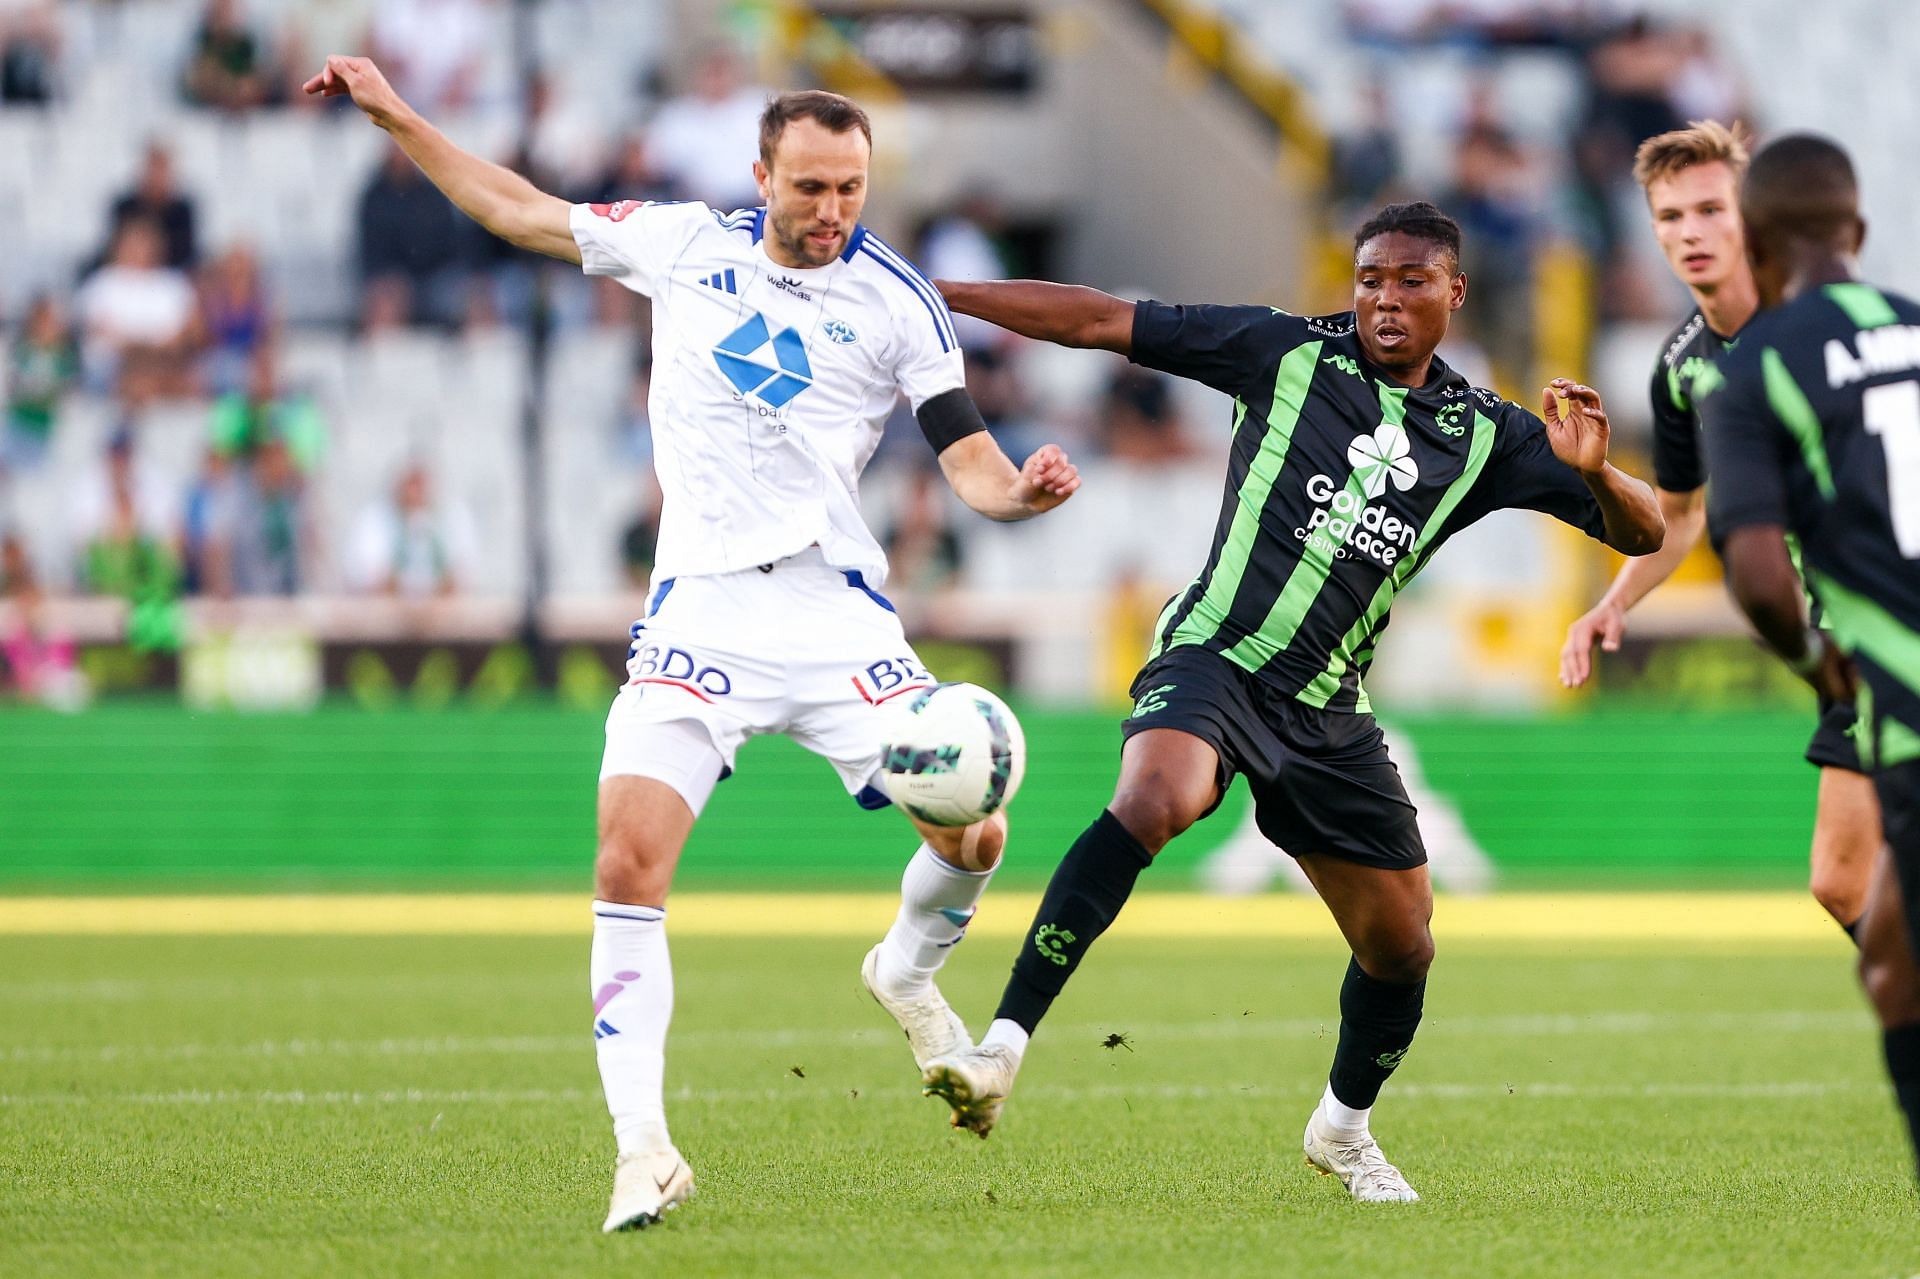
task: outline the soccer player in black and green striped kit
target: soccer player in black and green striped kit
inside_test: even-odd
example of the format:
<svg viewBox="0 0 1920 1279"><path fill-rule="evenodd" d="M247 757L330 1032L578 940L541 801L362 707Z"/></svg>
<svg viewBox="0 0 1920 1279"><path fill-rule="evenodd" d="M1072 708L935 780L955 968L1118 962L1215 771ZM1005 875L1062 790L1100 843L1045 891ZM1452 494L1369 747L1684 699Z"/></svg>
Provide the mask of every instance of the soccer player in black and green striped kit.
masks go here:
<svg viewBox="0 0 1920 1279"><path fill-rule="evenodd" d="M1206 565L1159 617L1151 658L1136 678L1114 798L1060 862L1022 946L993 1025L978 1047L931 1063L922 1080L952 1105L954 1124L985 1136L996 1121L1031 1033L1160 848L1215 808L1235 775L1247 776L1262 833L1299 860L1354 951L1340 992L1341 1028L1327 1089L1305 1130L1307 1160L1365 1201L1410 1201L1418 1197L1370 1136L1368 1113L1382 1085L1407 1052L1420 1018L1432 946L1430 877L1413 807L1375 723L1363 681L1395 596L1451 535L1498 508L1543 511L1630 555L1659 548L1665 528L1650 488L1607 463L1608 425L1598 396L1586 387L1558 380L1544 393L1545 420L1468 383L1433 354L1466 296L1458 226L1430 203L1388 206L1356 234L1353 312L1306 318L1259 306L1133 304L1094 290L1031 281L940 285L952 308L1033 338L1116 351L1145 366L1200 380L1233 397L1233 439L1222 511Z"/></svg>
<svg viewBox="0 0 1920 1279"><path fill-rule="evenodd" d="M1884 1057L1916 1148L1920 1149L1920 800L1920 303L1859 282L1853 272L1864 235L1855 174L1845 151L1824 138L1800 133L1776 140L1752 158L1740 201L1761 310L1742 332L1741 342L1694 391L1715 483L1708 499L1709 529L1725 563L1730 591L1767 643L1823 696L1859 707L1861 758L1878 792L1885 841L1859 929L1862 980L1882 1024ZM1809 624L1800 593L1801 575L1839 644ZM1787 534L1798 537L1803 575L1794 572Z"/></svg>

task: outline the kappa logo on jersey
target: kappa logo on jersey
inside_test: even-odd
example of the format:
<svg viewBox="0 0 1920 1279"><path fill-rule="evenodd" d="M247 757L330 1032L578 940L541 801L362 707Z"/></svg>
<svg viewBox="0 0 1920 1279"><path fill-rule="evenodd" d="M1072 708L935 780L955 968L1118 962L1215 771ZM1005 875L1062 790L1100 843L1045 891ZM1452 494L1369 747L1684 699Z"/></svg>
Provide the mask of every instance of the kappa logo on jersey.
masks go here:
<svg viewBox="0 0 1920 1279"><path fill-rule="evenodd" d="M737 294L736 275L734 269L730 268L699 280L699 284L730 294Z"/></svg>
<svg viewBox="0 0 1920 1279"><path fill-rule="evenodd" d="M618 223L635 211L645 206L647 202L634 200L622 200L607 204L593 204L589 206L594 213L611 221Z"/></svg>
<svg viewBox="0 0 1920 1279"><path fill-rule="evenodd" d="M1390 481L1397 490L1405 491L1418 480L1418 468L1411 456L1407 433L1401 425L1383 422L1370 437L1356 437L1348 447L1348 460L1356 475L1362 479L1364 496L1370 500L1383 495Z"/></svg>
<svg viewBox="0 0 1920 1279"><path fill-rule="evenodd" d="M844 321L836 319L830 319L822 327L823 333L833 342L844 345L853 344L858 341L858 335L852 327Z"/></svg>
<svg viewBox="0 0 1920 1279"><path fill-rule="evenodd" d="M791 327L772 334L763 315L756 313L713 348L715 364L742 396L752 396L773 409L783 407L813 385L813 374L802 337ZM754 358L771 345L773 366Z"/></svg>

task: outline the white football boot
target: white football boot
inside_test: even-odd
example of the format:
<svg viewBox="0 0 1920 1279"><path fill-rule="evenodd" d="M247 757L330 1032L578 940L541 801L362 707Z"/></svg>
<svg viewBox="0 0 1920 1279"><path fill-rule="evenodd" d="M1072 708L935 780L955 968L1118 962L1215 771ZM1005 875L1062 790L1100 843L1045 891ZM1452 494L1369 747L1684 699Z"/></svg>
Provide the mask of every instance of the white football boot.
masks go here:
<svg viewBox="0 0 1920 1279"><path fill-rule="evenodd" d="M662 1151L634 1152L620 1156L616 1163L614 1187L608 1216L603 1226L604 1233L643 1229L660 1221L663 1215L689 1199L695 1193L691 1168L676 1149L670 1147Z"/></svg>
<svg viewBox="0 0 1920 1279"><path fill-rule="evenodd" d="M965 1128L985 1140L996 1123L1013 1084L1020 1060L1009 1048L998 1044L978 1047L969 1046L962 1051L931 1062L923 1070L923 1095L942 1097L952 1108L951 1124L954 1128Z"/></svg>
<svg viewBox="0 0 1920 1279"><path fill-rule="evenodd" d="M1310 1117L1302 1140L1306 1162L1322 1175L1336 1175L1357 1201L1369 1203L1384 1202L1417 1202L1419 1197L1396 1167L1387 1161L1371 1135L1352 1141L1338 1141L1323 1137Z"/></svg>
<svg viewBox="0 0 1920 1279"><path fill-rule="evenodd" d="M867 954L861 966L862 983L874 999L899 1025L905 1033L917 1065L923 1072L936 1059L960 1053L972 1048L972 1040L963 1021L951 1008L935 986L929 983L927 995L911 999L902 999L885 992L877 982L877 965L882 945L876 944Z"/></svg>

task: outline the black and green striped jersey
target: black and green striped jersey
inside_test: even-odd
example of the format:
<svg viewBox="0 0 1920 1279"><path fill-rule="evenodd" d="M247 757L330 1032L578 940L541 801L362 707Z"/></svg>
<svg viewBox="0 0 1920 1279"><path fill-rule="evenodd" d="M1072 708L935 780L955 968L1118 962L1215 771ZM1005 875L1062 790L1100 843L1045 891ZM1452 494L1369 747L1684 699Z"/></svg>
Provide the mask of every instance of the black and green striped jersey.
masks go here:
<svg viewBox="0 0 1920 1279"><path fill-rule="evenodd" d="M1691 493L1706 483L1707 473L1700 437L1700 428L1692 391L1694 379L1736 344L1739 336L1723 337L1712 329L1698 308L1669 335L1654 369L1650 391L1653 427L1652 448L1655 481L1661 489L1675 493Z"/></svg>
<svg viewBox="0 0 1920 1279"><path fill-rule="evenodd" d="M1708 501L1710 526L1717 545L1739 527L1777 525L1798 538L1802 575L1831 629L1855 658L1864 681L1862 715L1875 761L1885 766L1920 757L1920 305L1858 282L1816 288L1757 316L1742 332L1740 346L1720 359L1716 372L1695 381L1713 479Z"/></svg>
<svg viewBox="0 0 1920 1279"><path fill-rule="evenodd" d="M1540 419L1490 392L1472 387L1437 358L1423 387L1396 384L1366 359L1352 313L1306 318L1263 307L1139 303L1134 310L1131 359L1143 365L1202 381L1234 397L1233 436L1225 495L1211 551L1198 578L1168 604L1156 625L1154 654L1177 645L1203 645L1308 705L1339 711L1370 711L1362 680L1396 595L1451 535L1497 508L1521 507L1544 511L1598 538L1604 529L1601 508L1575 472L1554 458Z"/></svg>

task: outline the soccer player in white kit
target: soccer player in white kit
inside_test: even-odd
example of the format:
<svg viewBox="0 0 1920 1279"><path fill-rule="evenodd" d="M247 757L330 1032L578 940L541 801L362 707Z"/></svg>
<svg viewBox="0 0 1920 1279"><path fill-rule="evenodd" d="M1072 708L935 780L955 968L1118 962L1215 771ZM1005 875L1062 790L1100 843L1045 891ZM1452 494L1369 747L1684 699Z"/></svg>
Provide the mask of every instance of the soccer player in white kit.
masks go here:
<svg viewBox="0 0 1920 1279"><path fill-rule="evenodd" d="M766 207L723 214L698 203L571 205L458 148L406 105L368 59L331 56L306 92L350 96L454 203L497 236L618 281L654 300L654 371L649 408L664 509L647 615L634 626L628 674L608 717L602 769L590 981L598 1061L619 1151L607 1232L649 1225L692 1194L692 1172L669 1137L663 1106L664 1044L673 1001L664 906L673 871L695 819L747 736L780 731L829 760L862 807L885 807L874 706L931 682L884 596L885 557L857 510L856 485L898 392L907 395L953 489L971 508L995 520L1023 520L1065 502L1080 482L1065 453L1049 444L1017 469L992 440L967 394L951 316L938 294L906 259L860 226L872 137L865 113L841 96L809 91L775 97L763 117L755 176ZM898 918L861 965L865 986L903 1028L919 1066L972 1044L931 979L963 932L1004 846L1006 820L1001 814L964 829L915 823L922 842L905 870Z"/></svg>

